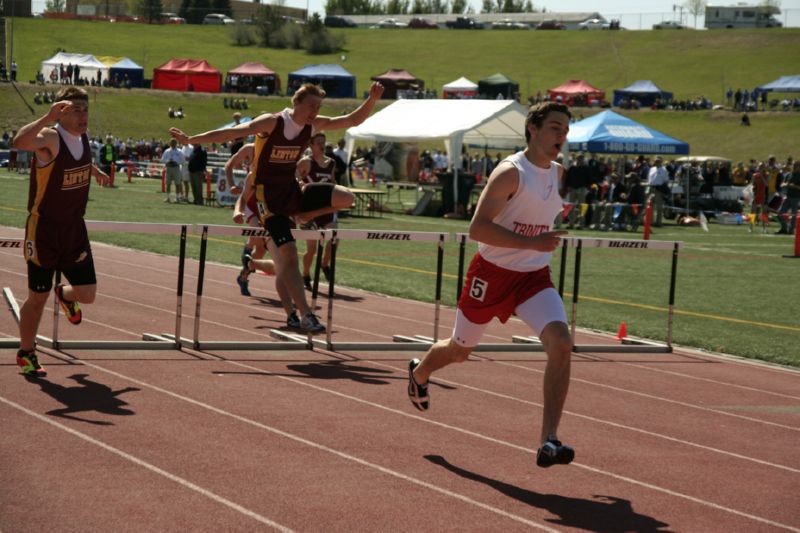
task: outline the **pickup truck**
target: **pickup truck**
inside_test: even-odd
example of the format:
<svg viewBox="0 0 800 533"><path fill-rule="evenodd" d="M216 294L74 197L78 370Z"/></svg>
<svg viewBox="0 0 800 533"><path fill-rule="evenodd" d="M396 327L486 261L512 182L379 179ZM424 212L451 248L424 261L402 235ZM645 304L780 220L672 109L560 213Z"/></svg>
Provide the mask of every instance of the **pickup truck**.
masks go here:
<svg viewBox="0 0 800 533"><path fill-rule="evenodd" d="M484 25L481 23L470 17L458 17L454 20L446 21L446 27L452 29L483 29Z"/></svg>

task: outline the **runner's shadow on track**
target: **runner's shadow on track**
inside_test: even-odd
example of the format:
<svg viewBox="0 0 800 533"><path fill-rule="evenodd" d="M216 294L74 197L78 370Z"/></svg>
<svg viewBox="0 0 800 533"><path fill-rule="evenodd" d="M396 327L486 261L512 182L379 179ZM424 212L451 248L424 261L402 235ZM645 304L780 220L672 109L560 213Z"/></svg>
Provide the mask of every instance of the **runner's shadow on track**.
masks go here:
<svg viewBox="0 0 800 533"><path fill-rule="evenodd" d="M668 533L667 524L652 517L637 513L633 509L630 501L613 496L595 495L593 500L563 496L555 494L542 494L494 479L457 467L439 455L426 455L425 459L466 479L482 483L509 497L531 506L546 510L559 518L549 518L545 521L561 526L606 533L624 533L628 532L643 533Z"/></svg>
<svg viewBox="0 0 800 533"><path fill-rule="evenodd" d="M118 395L141 390L134 387L128 387L115 391L106 385L88 379L88 374L75 374L68 377L76 382L78 386L66 386L41 378L28 378L29 381L40 386L41 390L66 407L49 411L45 414L96 425L109 426L113 422L93 420L76 416L72 413L91 412L117 416L129 416L136 413L125 407L129 404L119 398Z"/></svg>
<svg viewBox="0 0 800 533"><path fill-rule="evenodd" d="M364 384L377 385L386 385L397 380L406 380L407 376L395 376L393 371L364 366L358 366L346 361L330 361L328 362L314 362L303 364L290 364L285 368L297 373L293 374L246 372L215 372L215 374L250 374L302 378L325 380L349 380ZM453 386L431 382L431 385L450 390L455 389Z"/></svg>

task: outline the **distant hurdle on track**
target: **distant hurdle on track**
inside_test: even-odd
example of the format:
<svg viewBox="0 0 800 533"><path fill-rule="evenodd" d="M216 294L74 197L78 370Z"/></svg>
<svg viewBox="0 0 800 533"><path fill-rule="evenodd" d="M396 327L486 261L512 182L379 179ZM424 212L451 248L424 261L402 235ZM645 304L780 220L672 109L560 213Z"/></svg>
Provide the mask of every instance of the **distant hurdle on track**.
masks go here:
<svg viewBox="0 0 800 533"><path fill-rule="evenodd" d="M141 341L58 340L58 318L60 306L54 301L53 338L37 335L37 343L45 347L71 349L178 349L185 347L197 350L301 350L319 347L333 351L345 350L364 351L425 351L437 340L440 317L444 246L451 236L446 232L415 232L380 230L293 230L296 240L317 240L318 246L312 295L312 309L314 309L319 287L320 264L324 242L330 241L332 246L327 308L325 339L274 329L269 333L278 341L201 340L201 311L207 249L209 236L261 237L265 235L264 229L240 226L163 224L87 221L89 231L172 234L180 236L180 244L174 333L151 334L143 333ZM679 242L568 237L562 241L558 290L563 299L568 249L575 249L574 277L570 323L574 351L653 353L672 352L672 327ZM391 335L391 342L364 342L333 339L336 260L338 244L342 240L362 240L404 242L435 242L437 250L434 315L432 319L433 336L415 335ZM628 338L621 344L575 344L582 254L584 248L622 248L636 250L672 250L666 344ZM190 228L201 240L193 331L191 338L182 337L181 330L186 238ZM537 337L515 336L508 343L480 343L474 350L478 352L495 351L521 352L544 351ZM462 288L466 242L470 242L468 234L456 233L455 239L459 247L457 292L459 297ZM19 309L10 290L6 287L3 292L18 322ZM23 239L0 239L0 247L22 247ZM19 339L1 339L0 347L17 347Z"/></svg>
<svg viewBox="0 0 800 533"><path fill-rule="evenodd" d="M142 340L133 340L117 341L84 339L86 340L60 340L58 334L60 306L53 295L53 321L52 338L39 334L35 337L38 346L56 349L95 349L118 350L151 349L175 349L181 347L174 339L179 339L181 334L182 303L185 266L185 253L188 225L172 224L96 221L86 221L87 230L91 231L160 234L174 235L179 237L179 261L176 289L175 334L170 336L147 333L142 333ZM19 323L20 313L18 304L11 290L7 286L2 292L17 323ZM4 339L0 341L0 347L18 347L19 339L15 339ZM24 239L0 239L0 243L5 242L20 242L19 247L23 245ZM61 273L57 271L55 284L60 283Z"/></svg>
<svg viewBox="0 0 800 533"><path fill-rule="evenodd" d="M669 241L636 240L572 237L562 238L558 288L559 293L563 300L568 250L572 247L575 251L575 262L573 274L573 290L569 322L574 352L637 353L672 353L672 336L678 253L681 246L681 242ZM579 299L580 273L583 248L613 248L637 250L672 250L670 280L669 285L666 342L662 343L640 339L626 339L620 344L576 344L577 314ZM539 338L532 336L512 336L512 343L479 344L474 351L544 351ZM455 233L455 239L459 246L459 259L457 288L457 299L461 296L466 243L473 242L466 233Z"/></svg>
<svg viewBox="0 0 800 533"><path fill-rule="evenodd" d="M323 245L327 241L331 242L331 259L326 321L326 335L324 340L307 335L274 329L270 330L270 335L279 341L226 341L200 340L200 319L206 244L210 235L219 236L260 237L266 235L263 229L249 227L208 225L196 227L202 232L194 333L193 339L180 339L180 344L198 350L214 349L221 350L259 349L266 350L308 349L319 347L332 351L345 350L379 351L396 350L425 350L428 346L415 337L393 336L390 342L367 342L334 340L332 334L334 319L336 257L339 240L360 240L410 242L435 242L437 247L437 272L436 277L434 315L432 323L434 339L437 335L440 315L444 244L451 234L445 232L419 232L368 230L292 230L296 240L318 240L311 308L314 309L319 287L320 265Z"/></svg>

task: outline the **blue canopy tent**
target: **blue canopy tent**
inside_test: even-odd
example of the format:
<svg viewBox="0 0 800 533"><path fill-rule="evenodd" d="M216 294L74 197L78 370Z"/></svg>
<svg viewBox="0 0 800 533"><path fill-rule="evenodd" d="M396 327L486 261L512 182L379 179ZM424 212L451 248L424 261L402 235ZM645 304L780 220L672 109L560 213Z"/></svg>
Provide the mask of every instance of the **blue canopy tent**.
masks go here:
<svg viewBox="0 0 800 533"><path fill-rule="evenodd" d="M664 91L657 86L650 80L638 80L629 86L621 89L614 90L613 106L620 106L626 98L636 98L642 106L647 107L652 106L657 98L667 101L672 99L674 93Z"/></svg>
<svg viewBox="0 0 800 533"><path fill-rule="evenodd" d="M684 155L689 153L689 147L688 143L675 139L612 111L608 110L570 125L570 130L567 138L569 150L609 154L655 154Z"/></svg>
<svg viewBox="0 0 800 533"><path fill-rule="evenodd" d="M300 69L290 73L288 77L287 95L293 94L301 84L308 82L322 86L328 97L337 98L355 98L356 94L356 78L341 66L337 64L316 64L314 65L307 65Z"/></svg>
<svg viewBox="0 0 800 533"><path fill-rule="evenodd" d="M790 76L783 76L772 82L758 87L757 90L760 92L800 92L800 75L794 75Z"/></svg>
<svg viewBox="0 0 800 533"><path fill-rule="evenodd" d="M143 87L144 73L143 68L128 58L124 58L111 66L110 65L109 77L113 80L117 76L120 81L124 80L126 75L130 83L130 87Z"/></svg>

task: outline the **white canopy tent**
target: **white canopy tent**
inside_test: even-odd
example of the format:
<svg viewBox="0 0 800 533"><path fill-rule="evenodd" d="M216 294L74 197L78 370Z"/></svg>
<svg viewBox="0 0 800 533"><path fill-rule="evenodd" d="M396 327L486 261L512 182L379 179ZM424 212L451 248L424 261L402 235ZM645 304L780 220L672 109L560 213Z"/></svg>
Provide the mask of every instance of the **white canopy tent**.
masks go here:
<svg viewBox="0 0 800 533"><path fill-rule="evenodd" d="M422 142L443 140L450 162L461 152L463 145L488 146L495 149L511 150L525 146L524 124L528 109L514 100L398 100L370 117L360 125L347 130L345 136L347 153L352 154L355 141L382 142Z"/></svg>
<svg viewBox="0 0 800 533"><path fill-rule="evenodd" d="M451 163L458 158L464 144L504 150L514 150L525 146L525 121L528 109L514 100L398 100L370 117L360 125L347 130L345 136L347 154L351 157L356 141L379 142L424 142L442 140ZM457 164L453 169L455 175L458 170Z"/></svg>
<svg viewBox="0 0 800 533"><path fill-rule="evenodd" d="M41 67L41 71L46 80L50 80L50 72L55 68L59 76L56 78L60 81L60 68L62 64L65 67L69 65L79 66L80 70L79 75L81 79L97 80L97 73L100 72L103 80L108 79L109 70L109 66L98 60L95 56L88 54L78 54L59 52L54 56L42 62Z"/></svg>
<svg viewBox="0 0 800 533"><path fill-rule="evenodd" d="M478 91L478 85L465 77L460 77L460 78L444 85L443 88L443 98L461 98L466 97L471 98L476 96Z"/></svg>

